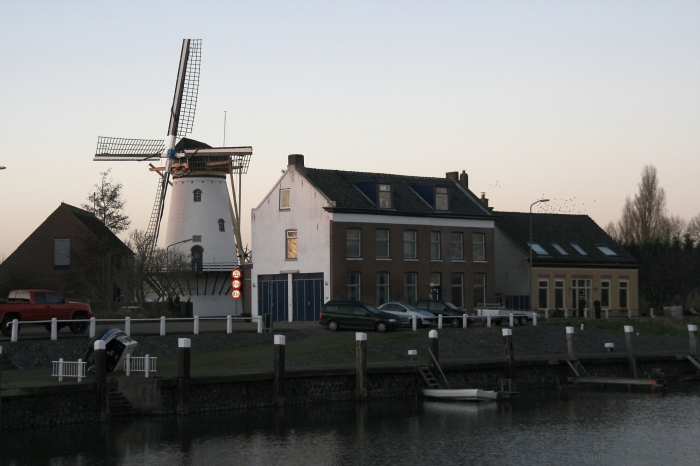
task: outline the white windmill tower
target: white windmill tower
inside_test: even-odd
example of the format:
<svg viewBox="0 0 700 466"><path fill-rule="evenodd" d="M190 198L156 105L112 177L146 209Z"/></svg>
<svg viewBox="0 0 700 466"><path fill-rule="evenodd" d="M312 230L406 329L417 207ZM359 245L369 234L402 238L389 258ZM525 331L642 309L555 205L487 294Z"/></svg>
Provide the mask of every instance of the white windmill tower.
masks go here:
<svg viewBox="0 0 700 466"><path fill-rule="evenodd" d="M158 279L163 277L164 270L151 270L150 284L162 294L175 294L194 303L194 313L198 315L214 315L241 314L243 304L230 298L230 271L242 262L244 257L240 233L240 206L235 192L234 175L238 175L240 192L241 175L247 172L252 152L252 147L214 147L185 137L191 132L196 107L201 57L201 39L184 39L183 43L166 141L158 140L99 137L94 161L147 161L160 160L164 166L156 167L149 163L150 171L156 171L160 176L155 199L147 231L150 246L149 257L153 254L159 235L167 188L172 187L165 246L177 248L191 258L193 273L176 281ZM231 182L232 204L227 184L227 174Z"/></svg>

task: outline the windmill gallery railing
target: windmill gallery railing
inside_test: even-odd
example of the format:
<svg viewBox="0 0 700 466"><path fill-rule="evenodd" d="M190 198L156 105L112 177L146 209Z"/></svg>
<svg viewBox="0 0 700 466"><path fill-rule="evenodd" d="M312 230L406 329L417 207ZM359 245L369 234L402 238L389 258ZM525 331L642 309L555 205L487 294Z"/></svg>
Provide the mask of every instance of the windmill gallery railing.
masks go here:
<svg viewBox="0 0 700 466"><path fill-rule="evenodd" d="M20 327L35 326L50 327L50 340L58 340L58 326L83 322L89 322L89 338L95 338L97 324L111 324L122 325L127 336L131 336L132 330L132 324L141 325L146 325L150 324L152 328L147 328L140 334L156 334L154 323L158 324L158 335L167 336L167 324L183 323L192 322L191 332L196 335L200 334L200 322L226 322L226 334L234 333L234 323L241 324L255 324L257 333L263 333L263 317L242 317L229 315L217 317L202 317L198 316L181 318L167 318L163 316L159 318L148 318L134 319L128 317L117 319L98 319L94 317L87 319L59 320L55 318L42 321L20 321L16 319L6 324L11 328L10 342L17 342L20 331ZM249 326L241 326L237 331L251 331ZM180 325L176 331L183 334L183 329Z"/></svg>

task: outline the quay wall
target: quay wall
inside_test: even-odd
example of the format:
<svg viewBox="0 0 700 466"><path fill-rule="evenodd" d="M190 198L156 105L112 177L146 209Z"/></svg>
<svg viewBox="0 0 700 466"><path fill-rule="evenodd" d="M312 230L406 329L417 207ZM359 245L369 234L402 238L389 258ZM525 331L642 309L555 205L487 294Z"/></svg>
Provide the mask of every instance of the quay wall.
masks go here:
<svg viewBox="0 0 700 466"><path fill-rule="evenodd" d="M3 390L0 407L0 426L1 430L60 426L70 424L101 422L94 382L87 381L80 384L74 383L58 386ZM214 412L245 410L274 406L273 373L257 373L214 377L192 377L189 386L189 414L194 416ZM318 404L355 400L355 368L336 368L334 369L294 370L285 372L284 405ZM133 405L136 415L157 416L177 415L178 386L176 378L114 377L110 383L110 391L118 391ZM368 396L370 400L389 398L419 396L424 384L414 365L367 367ZM513 389L521 392L545 388L555 388L564 384L574 374L566 362L556 359L529 359L517 361L511 377L515 385ZM442 368L452 388L479 388L489 390L499 390L499 379L508 377L505 362L500 359L480 362L444 362ZM675 356L639 356L636 361L640 378L663 378L672 382L698 373L682 354ZM626 355L620 355L580 360L590 376L611 377L631 377Z"/></svg>

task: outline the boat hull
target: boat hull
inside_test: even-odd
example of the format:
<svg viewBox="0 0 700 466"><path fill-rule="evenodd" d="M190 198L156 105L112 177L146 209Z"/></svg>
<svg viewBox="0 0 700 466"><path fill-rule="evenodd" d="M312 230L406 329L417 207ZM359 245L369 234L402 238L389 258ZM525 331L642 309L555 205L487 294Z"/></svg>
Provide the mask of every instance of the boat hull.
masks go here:
<svg viewBox="0 0 700 466"><path fill-rule="evenodd" d="M481 402L496 401L498 398L498 393L494 391L488 391L477 389L422 389L423 396L434 400L453 401L462 401Z"/></svg>

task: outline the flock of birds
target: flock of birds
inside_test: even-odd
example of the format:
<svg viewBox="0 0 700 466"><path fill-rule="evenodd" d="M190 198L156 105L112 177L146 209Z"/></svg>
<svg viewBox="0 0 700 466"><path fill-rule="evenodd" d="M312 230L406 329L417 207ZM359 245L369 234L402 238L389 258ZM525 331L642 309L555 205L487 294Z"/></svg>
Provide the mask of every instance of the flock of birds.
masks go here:
<svg viewBox="0 0 700 466"><path fill-rule="evenodd" d="M548 202L539 203L537 207L533 207L533 212L540 213L565 214L569 214L573 215L578 214L586 214L585 202L577 201L575 196L571 198L564 198L558 199L554 198L550 198ZM495 182L490 184L491 187L496 188L502 187L497 179ZM546 198L544 192L540 197L540 199ZM593 203L597 202L593 199Z"/></svg>

